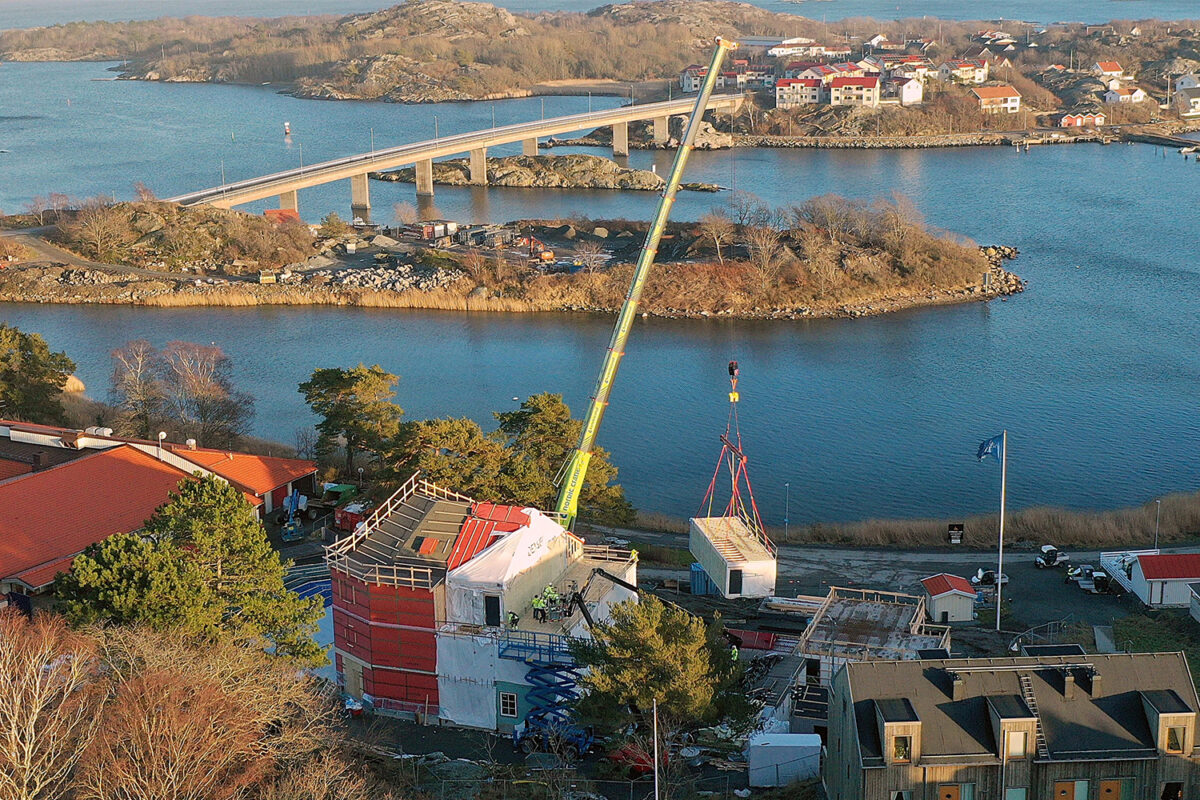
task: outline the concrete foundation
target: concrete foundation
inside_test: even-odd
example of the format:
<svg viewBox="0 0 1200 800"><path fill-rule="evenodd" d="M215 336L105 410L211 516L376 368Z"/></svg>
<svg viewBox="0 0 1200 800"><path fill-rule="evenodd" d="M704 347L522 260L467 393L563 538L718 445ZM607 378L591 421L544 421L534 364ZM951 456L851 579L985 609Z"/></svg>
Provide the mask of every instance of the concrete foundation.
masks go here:
<svg viewBox="0 0 1200 800"><path fill-rule="evenodd" d="M628 122L621 122L612 124L612 148L614 156L628 156L629 152L628 137Z"/></svg>
<svg viewBox="0 0 1200 800"><path fill-rule="evenodd" d="M366 221L370 220L369 180L367 174L351 176L351 203L352 217L357 217Z"/></svg>
<svg viewBox="0 0 1200 800"><path fill-rule="evenodd" d="M666 142L669 138L669 118L665 116L659 117L653 119L653 142L660 143Z"/></svg>
<svg viewBox="0 0 1200 800"><path fill-rule="evenodd" d="M298 210L298 192L295 190L280 193L278 200L280 210L281 209Z"/></svg>
<svg viewBox="0 0 1200 800"><path fill-rule="evenodd" d="M484 187L488 182L487 175L487 148L479 148L470 151L469 159L470 171L470 184Z"/></svg>
<svg viewBox="0 0 1200 800"><path fill-rule="evenodd" d="M417 196L425 196L430 197L434 196L432 169L432 159L425 159L417 162L415 166L416 188L416 192Z"/></svg>
<svg viewBox="0 0 1200 800"><path fill-rule="evenodd" d="M528 156L534 156L538 155L538 140L536 137L531 139L526 139L522 141L522 154Z"/></svg>

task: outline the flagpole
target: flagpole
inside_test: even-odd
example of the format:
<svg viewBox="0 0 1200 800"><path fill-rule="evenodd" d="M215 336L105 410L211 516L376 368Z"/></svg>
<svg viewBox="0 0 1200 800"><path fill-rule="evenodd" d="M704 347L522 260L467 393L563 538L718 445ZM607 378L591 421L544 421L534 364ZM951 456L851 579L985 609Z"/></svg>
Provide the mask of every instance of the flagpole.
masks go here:
<svg viewBox="0 0 1200 800"><path fill-rule="evenodd" d="M996 615L996 632L1001 631L1001 620L1003 573L1004 520L1005 516L1006 486L1007 444L1007 429L1002 432L1002 475L1000 500L999 533L998 566L996 582L997 588Z"/></svg>

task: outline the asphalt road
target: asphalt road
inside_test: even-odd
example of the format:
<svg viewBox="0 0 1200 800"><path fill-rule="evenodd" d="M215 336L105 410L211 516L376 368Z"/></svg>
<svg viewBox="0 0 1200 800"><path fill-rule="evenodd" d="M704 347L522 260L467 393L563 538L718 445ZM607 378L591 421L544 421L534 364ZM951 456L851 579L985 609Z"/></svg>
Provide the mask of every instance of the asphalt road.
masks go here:
<svg viewBox="0 0 1200 800"><path fill-rule="evenodd" d="M996 569L996 552L973 550L918 551L897 549L872 549L787 544L779 546L777 593L782 596L826 594L830 586L869 588L920 594L920 579L942 571L970 578L979 568ZM1110 625L1114 617L1124 616L1138 609L1132 598L1086 594L1075 585L1065 583L1062 569L1038 570L1034 565L1035 552L1026 548L1005 551L1004 571L1011 578L1004 595L1012 601L1013 628L1025 628L1067 618L1091 625ZM614 535L642 542L686 549L687 535L621 530ZM646 565L638 567L640 579L670 577L687 579L687 570ZM1099 551L1071 551L1071 563L1099 565ZM1200 546L1164 548L1164 552L1200 552Z"/></svg>

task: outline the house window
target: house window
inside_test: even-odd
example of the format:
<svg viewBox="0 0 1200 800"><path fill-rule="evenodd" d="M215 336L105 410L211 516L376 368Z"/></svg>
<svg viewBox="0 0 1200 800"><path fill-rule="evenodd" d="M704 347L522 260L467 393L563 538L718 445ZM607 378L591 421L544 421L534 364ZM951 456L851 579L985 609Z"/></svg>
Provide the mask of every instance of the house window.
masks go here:
<svg viewBox="0 0 1200 800"><path fill-rule="evenodd" d="M1027 800L1028 789L1023 787L1021 788L1006 788L1003 800Z"/></svg>
<svg viewBox="0 0 1200 800"><path fill-rule="evenodd" d="M1172 726L1167 728L1166 743L1165 749L1167 753L1175 753L1179 754L1183 753L1185 738L1185 728L1182 726Z"/></svg>
<svg viewBox="0 0 1200 800"><path fill-rule="evenodd" d="M895 736L893 739L893 762L898 763L907 763L911 761L911 736Z"/></svg>
<svg viewBox="0 0 1200 800"><path fill-rule="evenodd" d="M516 693L510 692L499 692L500 713L501 717L516 718L518 705L518 697Z"/></svg>
<svg viewBox="0 0 1200 800"><path fill-rule="evenodd" d="M890 800L912 800L912 791L904 790L902 791L892 791L890 794Z"/></svg>
<svg viewBox="0 0 1200 800"><path fill-rule="evenodd" d="M1009 731L1006 736L1006 757L1010 760L1020 760L1026 758L1027 752L1027 732L1023 731Z"/></svg>
<svg viewBox="0 0 1200 800"><path fill-rule="evenodd" d="M954 783L952 784L939 784L937 796L938 800L976 800L975 787L975 783Z"/></svg>

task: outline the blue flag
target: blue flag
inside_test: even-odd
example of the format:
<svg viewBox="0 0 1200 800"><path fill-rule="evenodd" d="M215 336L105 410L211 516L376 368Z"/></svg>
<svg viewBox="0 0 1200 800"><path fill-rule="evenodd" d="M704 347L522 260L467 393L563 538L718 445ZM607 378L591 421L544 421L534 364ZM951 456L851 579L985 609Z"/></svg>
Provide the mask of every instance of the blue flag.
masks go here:
<svg viewBox="0 0 1200 800"><path fill-rule="evenodd" d="M977 454L978 460L982 462L990 457L999 463L1002 458L1004 445L1003 440L1003 434L992 437L982 442L979 446Z"/></svg>

